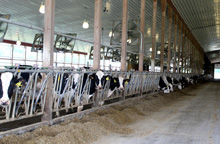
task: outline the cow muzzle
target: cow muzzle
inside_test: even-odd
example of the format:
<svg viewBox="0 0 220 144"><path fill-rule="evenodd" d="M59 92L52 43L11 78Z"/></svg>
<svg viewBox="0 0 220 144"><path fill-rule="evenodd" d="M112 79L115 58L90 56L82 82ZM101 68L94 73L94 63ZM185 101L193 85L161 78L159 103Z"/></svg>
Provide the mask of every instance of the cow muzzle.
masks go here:
<svg viewBox="0 0 220 144"><path fill-rule="evenodd" d="M102 86L100 85L98 85L97 89L100 90L102 90Z"/></svg>
<svg viewBox="0 0 220 144"><path fill-rule="evenodd" d="M0 100L0 106L6 107L7 106L10 104L10 100Z"/></svg>
<svg viewBox="0 0 220 144"><path fill-rule="evenodd" d="M122 87L120 87L119 90L122 91L125 89Z"/></svg>

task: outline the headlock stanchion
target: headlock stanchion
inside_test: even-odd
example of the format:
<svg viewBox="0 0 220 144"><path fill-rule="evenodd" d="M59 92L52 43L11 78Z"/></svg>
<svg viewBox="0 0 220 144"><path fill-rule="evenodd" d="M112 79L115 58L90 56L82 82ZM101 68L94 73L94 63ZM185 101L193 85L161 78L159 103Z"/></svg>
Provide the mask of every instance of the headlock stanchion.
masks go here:
<svg viewBox="0 0 220 144"><path fill-rule="evenodd" d="M106 104L105 102L110 100L117 99L121 101L134 96L136 97L148 93L158 91L158 87L159 81L161 76L167 76L178 80L182 77L190 77L195 74L167 73L145 72L131 72L105 71L104 74L105 78L102 84L103 85L102 89L96 89L96 92L91 94L91 87L93 78L92 75L97 71L82 71L71 69L73 68L49 69L29 68L19 69L16 67L7 67L7 69L1 70L0 73L10 72L15 77L21 81L16 82L16 87L14 87L13 94L9 106L5 107L0 106L0 124L6 123L12 121L20 120L28 118L35 116L39 116L43 115L44 111L45 101L47 90L47 86L48 78L53 78L54 88L52 98L53 96L53 103L52 110L55 115L53 118L61 117L60 111L65 113L74 112L76 113L84 109L85 105L91 105L89 108L91 109L99 107ZM111 89L112 85L116 84L116 80L120 80L118 79L122 80L123 89L119 89L119 87L115 87L113 91ZM26 73L28 76L25 81L24 76ZM44 78L40 77L45 74ZM74 111L73 109L78 109Z"/></svg>

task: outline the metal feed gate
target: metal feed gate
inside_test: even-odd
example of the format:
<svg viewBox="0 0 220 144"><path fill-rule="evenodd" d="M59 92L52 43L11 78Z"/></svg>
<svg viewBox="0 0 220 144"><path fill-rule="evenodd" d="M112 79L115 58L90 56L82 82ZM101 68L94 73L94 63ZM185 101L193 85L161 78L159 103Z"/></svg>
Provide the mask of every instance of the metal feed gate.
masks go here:
<svg viewBox="0 0 220 144"><path fill-rule="evenodd" d="M79 108L82 108L87 105L91 105L90 109L105 106L105 102L114 99L119 99L119 101L123 100L130 96L140 96L144 93L157 91L159 82L160 76L164 75L179 79L182 76L188 77L194 74L174 74L166 73L144 72L125 72L109 71L105 72L105 75L109 75L112 77L117 77L121 76L125 79L129 79L129 81L125 82L123 91L116 89L114 93L110 96L108 96L108 93L110 85L110 81L108 78L106 81L105 87L97 92L91 96L89 95L91 80L90 76L96 71L76 71L72 69L53 69L47 68L45 69L29 68L21 70L16 68L10 69L1 70L0 73L9 72L13 73L14 77L20 78L22 73L29 73L29 80L25 83L17 83L15 89L14 87L13 95L10 101L10 105L7 107L0 107L0 125L8 122L30 118L36 116L40 116L44 114L44 110L46 94L48 89L47 86L48 78L53 77L53 104L52 108L53 114L55 114L54 118L62 117L60 114L61 111L67 113L71 112L74 109L76 109L76 113L80 111ZM42 79L39 78L39 73L42 77Z"/></svg>

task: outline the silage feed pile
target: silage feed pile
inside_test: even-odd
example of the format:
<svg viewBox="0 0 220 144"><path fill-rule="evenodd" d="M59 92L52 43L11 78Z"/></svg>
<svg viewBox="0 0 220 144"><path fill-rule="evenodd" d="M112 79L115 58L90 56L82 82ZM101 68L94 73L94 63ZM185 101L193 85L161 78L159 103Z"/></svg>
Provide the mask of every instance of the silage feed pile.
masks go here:
<svg viewBox="0 0 220 144"><path fill-rule="evenodd" d="M154 94L150 94L143 97L139 99L130 99L123 102L119 105L115 105L102 109L97 110L79 119L68 120L62 123L56 125L50 126L46 126L38 128L34 131L25 133L21 135L13 135L5 137L0 140L0 144L59 144L63 143L68 144L87 144L92 142L98 139L103 136L113 133L125 135L130 135L136 131L133 129L129 128L129 125L133 124L138 121L148 117L155 112L159 111L162 108L174 104L176 100L185 97L191 97L194 95L186 93L197 88L193 85L183 90L177 90L169 94L158 93Z"/></svg>

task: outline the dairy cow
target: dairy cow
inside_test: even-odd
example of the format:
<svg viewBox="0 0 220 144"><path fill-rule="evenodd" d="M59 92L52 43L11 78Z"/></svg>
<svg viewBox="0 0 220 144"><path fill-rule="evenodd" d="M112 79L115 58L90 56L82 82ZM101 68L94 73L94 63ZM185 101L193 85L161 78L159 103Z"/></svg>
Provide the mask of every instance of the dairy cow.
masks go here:
<svg viewBox="0 0 220 144"><path fill-rule="evenodd" d="M172 78L172 80L173 86L177 86L179 88L177 89L182 89L182 85L176 78Z"/></svg>
<svg viewBox="0 0 220 144"><path fill-rule="evenodd" d="M19 87L26 84L28 81L31 74L31 72L25 72L21 73L20 77L19 79L16 75L15 77L12 72L5 72L0 74L0 106L8 106L10 103L10 98L12 97L13 91L16 86ZM22 65L17 68L19 69L24 70L26 66L28 66L30 70L32 67L33 66L23 65ZM38 73L38 79L42 80L42 77L40 73Z"/></svg>
<svg viewBox="0 0 220 144"><path fill-rule="evenodd" d="M117 77L114 77L108 76L110 81L110 84L107 97L110 97L113 93L114 91L118 89L119 90L121 91L124 90L124 84L130 81L130 79L125 79L121 76Z"/></svg>
<svg viewBox="0 0 220 144"><path fill-rule="evenodd" d="M76 86L78 82L79 78L80 75L78 73L72 74L74 75L70 77L70 74L66 73L64 73L62 79L62 81L59 75L55 81L55 76L53 82L56 83L55 88L55 94L62 95L64 97L70 95L72 96L74 93Z"/></svg>
<svg viewBox="0 0 220 144"><path fill-rule="evenodd" d="M168 82L166 77L165 76L161 76L159 82L158 88L159 88L165 92L163 93L170 93L170 91L173 91L173 87L171 83Z"/></svg>
<svg viewBox="0 0 220 144"><path fill-rule="evenodd" d="M13 76L13 73L9 72L4 72L6 73L1 73L0 76L0 106L8 106L10 103L10 98L12 97L14 86L15 88L15 84L20 80Z"/></svg>

